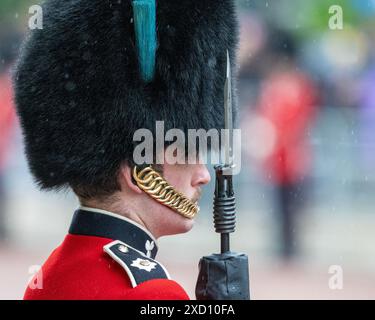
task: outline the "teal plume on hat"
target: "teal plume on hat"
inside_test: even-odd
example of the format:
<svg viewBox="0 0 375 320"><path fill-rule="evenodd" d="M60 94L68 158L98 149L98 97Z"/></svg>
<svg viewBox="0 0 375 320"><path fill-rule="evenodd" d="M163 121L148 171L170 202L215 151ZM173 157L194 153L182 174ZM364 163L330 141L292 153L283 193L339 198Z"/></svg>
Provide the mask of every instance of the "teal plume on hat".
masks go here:
<svg viewBox="0 0 375 320"><path fill-rule="evenodd" d="M141 75L143 80L146 82L152 81L155 71L155 65L157 41L156 36L156 0L135 0L132 2L133 8L134 23L136 44Z"/></svg>

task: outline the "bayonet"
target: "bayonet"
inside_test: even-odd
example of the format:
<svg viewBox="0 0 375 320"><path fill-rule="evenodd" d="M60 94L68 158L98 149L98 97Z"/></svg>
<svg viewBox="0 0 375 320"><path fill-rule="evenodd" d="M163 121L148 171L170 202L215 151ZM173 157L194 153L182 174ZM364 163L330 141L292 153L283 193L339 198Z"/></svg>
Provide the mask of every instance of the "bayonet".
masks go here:
<svg viewBox="0 0 375 320"><path fill-rule="evenodd" d="M225 121L224 142L224 146L223 150L224 154L224 161L222 161L223 166L229 168L233 167L233 116L232 93L232 87L231 68L229 54L227 50L227 60L226 75L226 79L224 89L224 107Z"/></svg>

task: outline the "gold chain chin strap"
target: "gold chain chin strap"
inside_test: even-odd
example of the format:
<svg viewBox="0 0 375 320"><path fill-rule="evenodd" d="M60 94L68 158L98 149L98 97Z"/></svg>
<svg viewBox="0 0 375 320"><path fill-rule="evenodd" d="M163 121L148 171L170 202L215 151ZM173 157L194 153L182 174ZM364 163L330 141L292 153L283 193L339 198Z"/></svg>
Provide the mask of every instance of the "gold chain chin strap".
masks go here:
<svg viewBox="0 0 375 320"><path fill-rule="evenodd" d="M177 191L158 173L150 166L145 168L139 172L137 172L138 168L134 165L133 172L133 177L139 187L149 195L160 203L174 210L186 218L193 219L198 212L199 208L197 204L193 202L181 193Z"/></svg>

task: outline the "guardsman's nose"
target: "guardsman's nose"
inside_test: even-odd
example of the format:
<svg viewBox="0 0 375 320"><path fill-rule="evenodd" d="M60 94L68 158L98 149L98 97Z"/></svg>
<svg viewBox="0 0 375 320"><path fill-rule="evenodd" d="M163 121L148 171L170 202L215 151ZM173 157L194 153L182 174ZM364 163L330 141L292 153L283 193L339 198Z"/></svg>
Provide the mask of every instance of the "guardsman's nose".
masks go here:
<svg viewBox="0 0 375 320"><path fill-rule="evenodd" d="M211 179L210 174L208 170L206 165L202 164L196 164L197 168L195 169L192 181L192 186L194 187L201 186L205 185L209 183Z"/></svg>

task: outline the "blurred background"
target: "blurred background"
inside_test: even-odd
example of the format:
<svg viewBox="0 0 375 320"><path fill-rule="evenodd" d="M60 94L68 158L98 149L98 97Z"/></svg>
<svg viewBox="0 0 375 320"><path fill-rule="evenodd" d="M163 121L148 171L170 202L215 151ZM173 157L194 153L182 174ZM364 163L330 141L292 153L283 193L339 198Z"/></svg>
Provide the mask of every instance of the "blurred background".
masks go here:
<svg viewBox="0 0 375 320"><path fill-rule="evenodd" d="M252 299L375 299L375 291L375 18L375 0L268 0L237 0L241 29L240 61L238 86L242 137L242 171L235 179L238 214L237 232L233 236L233 249L248 253L250 262L250 286ZM1 0L0 5L0 299L20 299L36 265L41 265L51 252L63 239L68 229L71 217L78 204L71 193L41 193L33 184L23 152L22 137L12 101L12 89L9 74L28 27L29 7L39 2L28 0ZM213 182L206 189L201 205L202 209L194 229L188 234L161 239L159 260L164 263L174 279L180 282L193 298L200 257L219 251L219 236L214 233L212 225L212 206ZM343 28L340 28L340 11L337 6L343 10ZM343 279L337 282L332 277L341 275ZM339 288L332 287L332 283L339 284Z"/></svg>

